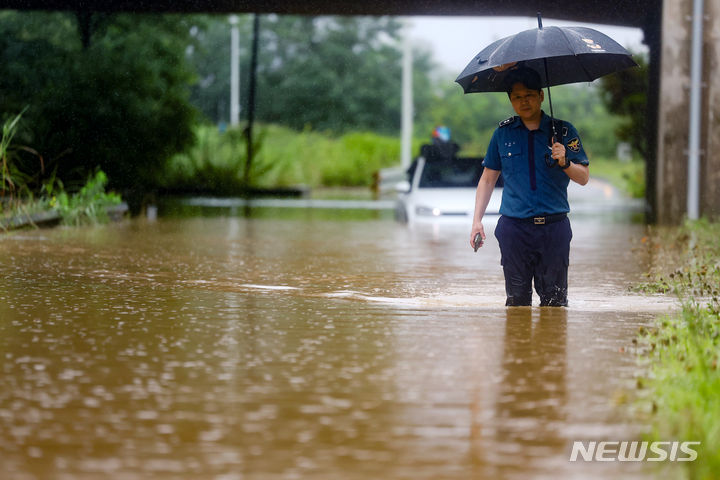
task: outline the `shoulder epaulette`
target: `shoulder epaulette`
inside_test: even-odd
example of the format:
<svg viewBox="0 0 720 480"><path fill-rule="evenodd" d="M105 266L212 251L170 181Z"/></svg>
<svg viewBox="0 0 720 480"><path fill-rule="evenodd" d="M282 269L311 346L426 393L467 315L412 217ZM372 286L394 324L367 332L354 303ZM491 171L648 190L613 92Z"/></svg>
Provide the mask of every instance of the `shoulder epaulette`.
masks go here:
<svg viewBox="0 0 720 480"><path fill-rule="evenodd" d="M515 119L514 115L500 122L499 123L499 127L503 127L508 125L512 123Z"/></svg>

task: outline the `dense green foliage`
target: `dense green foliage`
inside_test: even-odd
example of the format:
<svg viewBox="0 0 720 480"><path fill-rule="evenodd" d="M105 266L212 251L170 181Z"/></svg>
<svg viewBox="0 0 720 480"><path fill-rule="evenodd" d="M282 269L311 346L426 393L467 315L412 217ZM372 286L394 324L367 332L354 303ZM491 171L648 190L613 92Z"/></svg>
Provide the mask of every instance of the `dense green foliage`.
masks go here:
<svg viewBox="0 0 720 480"><path fill-rule="evenodd" d="M310 129L341 133L354 130L370 130L387 134L396 134L400 129L401 23L392 17L332 17L284 16L268 15L260 18L256 118L261 121L285 125L298 130ZM229 118L230 68L230 26L226 16L199 16L193 18L194 26L193 33L196 44L189 57L201 80L193 87L192 100L213 123L227 122ZM241 111L247 112L247 91L252 33L251 16L239 16L241 92ZM415 103L417 109L430 101L431 94L429 74L433 67L431 56L419 50L415 55Z"/></svg>
<svg viewBox="0 0 720 480"><path fill-rule="evenodd" d="M645 162L638 159L623 162L609 157L593 157L591 165L591 176L604 179L632 198L645 198Z"/></svg>
<svg viewBox="0 0 720 480"><path fill-rule="evenodd" d="M0 229L14 228L25 223L27 218L32 225L32 216L42 212L51 214L56 211L65 225L94 224L109 221L107 209L122 204L121 196L116 193L106 191L108 179L105 173L98 169L88 177L86 184L75 193L67 193L61 180L53 175L43 182L38 197L28 185L34 179L16 169L16 163L18 148L13 141L22 114L18 114L15 118L9 119L4 123L0 140L0 178L2 182L0 193ZM23 150L36 154L32 149L24 148Z"/></svg>
<svg viewBox="0 0 720 480"><path fill-rule="evenodd" d="M344 130L348 128L364 129L371 128L381 132L397 131L399 124L399 96L400 56L395 45L384 42L381 33L395 41L399 27L397 20L389 18L376 19L363 17L285 17L268 17L263 23L263 38L262 86L259 92L258 112L260 118L270 122L278 122L296 128Z"/></svg>
<svg viewBox="0 0 720 480"><path fill-rule="evenodd" d="M15 164L18 170L37 177L33 188L40 190L44 178L54 175L78 189L87 173L99 166L108 173L111 186L140 192L153 188L170 156L188 149L192 142L193 111L189 98L214 122L227 118L229 87L229 28L226 16L95 15L89 19L89 37L81 37L82 17L64 13L0 12L0 55L4 76L0 76L1 118L6 118L29 106L23 126L18 133L19 141L36 149L47 168L38 176L37 157L20 152ZM395 134L399 131L400 73L400 21L390 18L356 17L286 17L262 16L258 85L257 118L261 121L274 121L302 131L373 131ZM416 55L416 105L421 106L430 99L430 55ZM250 16L240 16L242 78L247 79L250 36ZM341 174L335 174L333 182L342 183ZM359 183L352 174L347 183Z"/></svg>
<svg viewBox="0 0 720 480"><path fill-rule="evenodd" d="M48 174L54 172L67 182L79 182L98 166L107 172L113 186L128 189L142 189L171 155L186 148L192 141L193 110L188 101L188 84L192 78L190 70L185 66L184 55L189 27L181 17L148 15L115 15L94 17L89 45L83 46L78 31L78 17L64 13L21 13L5 11L0 13L0 63L4 67L0 78L1 116L6 117L28 106L17 140L36 149L44 159ZM27 172L37 171L36 158L18 160L18 168Z"/></svg>
<svg viewBox="0 0 720 480"><path fill-rule="evenodd" d="M265 125L260 127L259 137L263 139L251 169L251 185L258 187L284 187L302 185L313 187L326 186L370 186L373 181L373 175L382 168L396 165L400 154L400 143L397 137L380 135L369 132L352 132L338 137L308 130L301 132L277 125ZM197 130L198 143L185 154L176 155L170 163L166 172L157 181L165 190L185 192L198 191L226 195L243 193L243 174L245 162L244 137L239 129L232 129L222 132L212 126L201 126ZM419 149L420 141L415 141L415 150Z"/></svg>
<svg viewBox="0 0 720 480"><path fill-rule="evenodd" d="M259 126L257 154L251 169L251 185L257 187L288 187L301 185L309 187L354 186L371 186L379 169L397 166L400 153L400 142L396 136L385 136L370 132L353 132L339 136L308 130L299 132L287 127L269 124ZM240 127L222 131L214 126L204 125L196 129L197 144L185 153L176 155L169 163L167 168L158 178L157 183L163 190L177 192L212 193L218 195L236 195L244 192L243 176L245 161L245 138ZM628 195L637 198L644 196L644 163L639 161L619 162L611 158L593 157L592 176L603 178ZM428 140L417 137L413 142L413 152L418 153L422 144Z"/></svg>
<svg viewBox="0 0 720 480"><path fill-rule="evenodd" d="M608 112L620 117L614 132L620 140L628 142L643 159L648 158L649 152L647 137L647 102L648 80L648 61L646 55L634 54L635 59L640 67L625 70L603 78L599 82L603 100Z"/></svg>
<svg viewBox="0 0 720 480"><path fill-rule="evenodd" d="M15 196L24 184L18 176L22 177L22 173L17 171L16 160L17 153L13 150L13 146L12 142L16 132L18 123L23 115L20 114L7 120L3 123L0 141L0 203L0 212L4 203L8 201L12 202Z"/></svg>
<svg viewBox="0 0 720 480"><path fill-rule="evenodd" d="M20 146L13 142L24 111L14 117L7 120L3 123L0 141L0 224L5 225L6 221L19 212L29 215L46 207L45 202L35 202L34 193L30 185L36 178L18 168L20 158L19 153L23 152L38 157L38 168L42 173L43 165L42 159L32 148Z"/></svg>
<svg viewBox="0 0 720 480"><path fill-rule="evenodd" d="M107 192L108 177L103 171L99 170L89 177L85 185L77 192L69 195L60 184L52 188L48 188L48 192L51 196L49 206L60 214L63 224L71 226L106 223L109 219L107 208L122 204L122 200L119 194L112 192Z"/></svg>
<svg viewBox="0 0 720 480"><path fill-rule="evenodd" d="M645 240L648 256L652 259L648 282L640 286L644 290L666 292L671 291L679 297L683 310L660 319L652 329L641 329L639 343L644 347L641 354L643 362L650 361L649 374L645 382L651 393L653 420L653 440L666 441L670 439L700 442L697 461L687 463L687 479L715 479L720 468L720 373L718 366L720 346L720 245L716 240L720 235L720 224L702 220L688 223L681 227L655 228Z"/></svg>
<svg viewBox="0 0 720 480"><path fill-rule="evenodd" d="M399 40L401 33L392 19L364 17L355 18L263 16L261 23L261 42L258 78L258 118L262 121L285 126L307 135L312 134L329 142L350 131L364 130L393 135L399 135L400 67ZM462 146L462 155L483 156L490 137L498 122L514 114L505 93L464 95L454 80L455 73L442 71L427 53L416 51L414 55L414 89L415 137L429 141L432 129L439 124L450 126L454 140ZM335 155L309 138L305 142L293 140L270 130L264 137L260 163L264 162L269 151L287 150L287 156L274 157L275 167L254 165L253 181L265 186L272 177L283 185L297 183L312 185L341 184L355 185L369 182L373 171L368 165L353 165L355 156L347 155L333 159L334 173L307 178L307 167L294 165L297 159L315 155L315 164L324 162L322 155ZM230 27L226 17L197 17L195 36L198 46L190 56L201 78L193 91L192 99L212 122L227 121L229 106L229 49ZM555 115L573 123L580 132L584 146L591 158L613 158L616 152L615 132L620 120L605 111L597 85L570 85L552 88ZM247 72L251 29L251 16L240 16L238 25L241 39L241 72ZM612 180L637 193L643 191L644 182L634 183L643 167L633 164ZM219 169L200 168L216 181L209 182L206 177L199 177L197 185L214 185L221 191L227 191ZM265 168L284 173L258 175ZM168 177L179 179L176 168ZM237 153L232 162L241 162L241 154ZM546 96L544 107L549 114L549 100ZM242 109L247 109L243 88ZM364 157L366 163L374 164L373 158ZM231 168L237 172L242 167L239 163ZM363 180L355 178L359 173L365 176ZM351 65L363 65L352 70ZM228 154L218 153L224 159Z"/></svg>
<svg viewBox="0 0 720 480"><path fill-rule="evenodd" d="M361 17L344 18L324 17L263 16L261 23L261 42L258 77L258 118L262 121L285 125L298 130L310 129L340 133L355 130L366 130L398 135L400 123L400 40L402 32L396 19ZM505 93L464 95L460 86L454 83L456 72L443 71L426 51L416 50L414 54L413 92L416 137L428 137L435 126L443 124L450 127L454 138L467 154L484 155L487 143L498 122L514 114ZM193 90L192 98L210 120L216 123L229 119L229 49L230 27L226 17L198 17L195 23L201 26L194 34L198 45L190 57L201 79ZM621 119L606 112L597 85L584 84L553 87L552 96L555 116L568 120L577 127L590 154L605 157L615 156L615 132ZM240 16L239 23L241 42L241 81L246 83L251 33L250 16ZM241 89L242 110L247 109L245 89ZM544 107L549 114L549 100L546 95Z"/></svg>
<svg viewBox="0 0 720 480"><path fill-rule="evenodd" d="M98 165L107 173L111 187L140 193L173 184L218 192L235 191L238 183L233 173L243 169L245 150L242 132L231 129L226 136L200 125L195 108L211 123L221 125L229 120L229 87L230 27L227 16L96 14L86 18L72 13L0 12L0 61L4 67L0 80L0 119L9 119L28 106L16 138L20 144L34 147L14 153L15 176L27 175L27 185L37 193L49 177L58 177L72 190L77 190ZM389 138L399 135L402 22L392 17L323 17L262 15L260 19L260 45L258 66L257 121L291 129L269 127L255 138L260 153L252 166L252 179L259 185L366 185L377 169L399 161L399 141ZM513 113L505 94L464 94L453 81L456 72L443 72L426 51L414 50L414 85L415 137L428 140L434 125L448 124L464 155L481 156L497 123ZM552 88L555 115L574 123L591 158L615 156L615 132L622 122L604 109L596 86L574 85ZM252 15L239 16L242 110L246 112Z"/></svg>

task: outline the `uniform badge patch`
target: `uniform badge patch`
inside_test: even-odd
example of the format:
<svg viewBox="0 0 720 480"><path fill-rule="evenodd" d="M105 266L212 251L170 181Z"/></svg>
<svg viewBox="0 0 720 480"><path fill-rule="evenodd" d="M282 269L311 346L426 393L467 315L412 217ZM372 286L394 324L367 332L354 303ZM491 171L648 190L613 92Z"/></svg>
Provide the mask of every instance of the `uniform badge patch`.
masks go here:
<svg viewBox="0 0 720 480"><path fill-rule="evenodd" d="M508 125L513 122L515 117L513 116L514 117L510 117L500 122L499 121L499 126L502 127Z"/></svg>
<svg viewBox="0 0 720 480"><path fill-rule="evenodd" d="M575 137L568 142L567 146L571 151L576 152L576 153L580 151L581 145L580 147L580 142L578 137Z"/></svg>

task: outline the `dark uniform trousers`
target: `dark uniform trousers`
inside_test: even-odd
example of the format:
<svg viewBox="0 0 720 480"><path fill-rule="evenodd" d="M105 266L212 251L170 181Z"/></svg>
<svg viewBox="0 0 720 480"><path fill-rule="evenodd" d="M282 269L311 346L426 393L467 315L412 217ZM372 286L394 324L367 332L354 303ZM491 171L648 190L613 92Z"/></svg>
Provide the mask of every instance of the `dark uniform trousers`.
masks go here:
<svg viewBox="0 0 720 480"><path fill-rule="evenodd" d="M561 220L543 224L534 224L531 219L516 219L511 217L501 216L494 231L501 250L501 262L504 272L507 298L505 306L530 306L532 301L532 281L539 296L541 306L567 306L567 299L569 252L572 232L569 220L565 215Z"/></svg>

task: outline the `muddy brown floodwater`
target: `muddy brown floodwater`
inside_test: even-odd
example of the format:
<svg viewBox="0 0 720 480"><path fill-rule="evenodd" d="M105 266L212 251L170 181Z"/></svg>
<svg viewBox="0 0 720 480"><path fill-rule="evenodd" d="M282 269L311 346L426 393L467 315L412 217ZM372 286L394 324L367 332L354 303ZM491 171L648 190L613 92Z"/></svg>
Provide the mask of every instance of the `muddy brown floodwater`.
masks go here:
<svg viewBox="0 0 720 480"><path fill-rule="evenodd" d="M646 427L633 413L638 367L631 341L639 327L673 306L670 300L628 294L627 286L644 270L632 250L644 229L621 213L574 216L569 309L505 308L499 252L493 236L477 254L469 247L467 225L403 226L380 212L344 215L309 209L255 211L249 219L232 209L216 209L211 216L161 215L157 221L135 220L103 227L26 231L0 236L0 468L5 480L173 479L260 480L291 479L547 479L655 478L646 463L568 461L573 440L636 440Z"/></svg>

